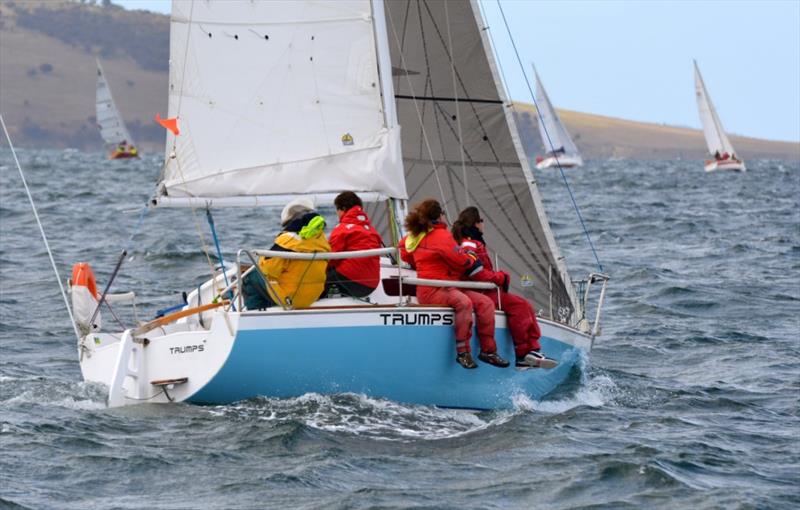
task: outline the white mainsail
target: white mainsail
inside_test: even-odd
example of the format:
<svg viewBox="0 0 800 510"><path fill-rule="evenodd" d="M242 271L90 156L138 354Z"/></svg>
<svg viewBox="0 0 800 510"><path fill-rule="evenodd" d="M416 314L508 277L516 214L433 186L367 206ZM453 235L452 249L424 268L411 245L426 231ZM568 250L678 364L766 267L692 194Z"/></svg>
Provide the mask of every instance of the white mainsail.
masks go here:
<svg viewBox="0 0 800 510"><path fill-rule="evenodd" d="M555 318L565 323L572 315L574 304L569 276L553 236L519 137L511 103L507 100L477 2L425 2L397 0L385 3L398 119L402 128L402 149L409 200L413 203L429 197L443 200L451 223L464 207L478 206L485 221L489 247L498 253L500 269L511 273L513 290L534 301L538 310L552 310ZM374 207L371 211L374 222L387 232L388 209Z"/></svg>
<svg viewBox="0 0 800 510"><path fill-rule="evenodd" d="M715 108L708 93L696 61L694 61L694 69L695 87L699 113L709 153L713 155L717 152L721 154L728 153L730 156L736 154L723 128Z"/></svg>
<svg viewBox="0 0 800 510"><path fill-rule="evenodd" d="M406 198L400 151L400 129L386 120L382 99L373 13L370 0L263 2L240 0L217 2L176 0L172 8L169 94L169 117L178 117L179 137L167 132L167 160L160 188L162 195L200 199L224 199L233 204L237 198L280 196L295 194L335 194L344 189L362 192L372 191L383 197Z"/></svg>
<svg viewBox="0 0 800 510"><path fill-rule="evenodd" d="M534 67L536 86L537 107L540 108L538 119L539 130L545 153L549 154L555 152L555 153L580 158L580 154L575 144L553 106L538 74Z"/></svg>
<svg viewBox="0 0 800 510"><path fill-rule="evenodd" d="M135 145L126 127L116 106L111 93L110 87L105 77L104 72L99 60L97 60L96 110L96 119L102 138L109 147L115 147L126 141L130 145Z"/></svg>

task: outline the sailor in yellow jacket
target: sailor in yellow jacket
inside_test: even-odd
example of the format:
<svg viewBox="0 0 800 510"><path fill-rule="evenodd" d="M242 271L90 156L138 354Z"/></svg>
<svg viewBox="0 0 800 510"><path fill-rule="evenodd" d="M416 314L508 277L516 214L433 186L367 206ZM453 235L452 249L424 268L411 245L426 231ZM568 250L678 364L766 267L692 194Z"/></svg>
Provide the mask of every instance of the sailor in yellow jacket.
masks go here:
<svg viewBox="0 0 800 510"><path fill-rule="evenodd" d="M270 298L275 304L291 309L305 308L311 305L321 294L325 285L327 264L327 260L296 260L260 257L258 266L269 283L267 290ZM281 214L281 222L283 230L276 238L271 250L310 253L330 252L331 248L324 234L325 219L314 210L314 204L309 198L299 198L287 203Z"/></svg>

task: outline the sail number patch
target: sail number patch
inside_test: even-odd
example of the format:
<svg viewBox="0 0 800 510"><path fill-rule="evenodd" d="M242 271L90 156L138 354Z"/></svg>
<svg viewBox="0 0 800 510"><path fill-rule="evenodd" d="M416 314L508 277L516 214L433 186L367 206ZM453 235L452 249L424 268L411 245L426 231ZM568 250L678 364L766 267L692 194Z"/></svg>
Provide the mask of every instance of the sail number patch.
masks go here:
<svg viewBox="0 0 800 510"><path fill-rule="evenodd" d="M453 325L453 314L418 312L416 313L383 313L379 314L383 322L383 325Z"/></svg>

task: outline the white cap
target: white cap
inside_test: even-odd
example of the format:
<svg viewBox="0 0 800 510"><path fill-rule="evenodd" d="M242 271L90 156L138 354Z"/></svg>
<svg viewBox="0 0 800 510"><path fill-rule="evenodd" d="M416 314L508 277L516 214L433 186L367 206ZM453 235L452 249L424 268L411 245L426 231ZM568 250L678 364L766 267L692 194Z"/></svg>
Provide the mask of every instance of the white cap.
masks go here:
<svg viewBox="0 0 800 510"><path fill-rule="evenodd" d="M285 225L300 214L306 213L315 210L315 205L313 200L308 197L299 197L289 202L284 208L281 213L281 224Z"/></svg>

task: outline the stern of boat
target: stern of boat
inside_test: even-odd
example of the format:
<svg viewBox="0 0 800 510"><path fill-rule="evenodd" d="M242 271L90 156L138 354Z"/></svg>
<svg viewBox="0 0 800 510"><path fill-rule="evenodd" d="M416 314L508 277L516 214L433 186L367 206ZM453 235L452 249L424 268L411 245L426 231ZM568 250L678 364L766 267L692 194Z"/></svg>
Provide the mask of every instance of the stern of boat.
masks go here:
<svg viewBox="0 0 800 510"><path fill-rule="evenodd" d="M118 333L102 333L90 334L83 338L80 348L81 356L80 365L85 380L104 384L109 387L108 406L113 407L143 403L160 403L185 400L205 386L224 364L233 346L239 313L218 309L210 313L208 329L199 326L197 321L176 322L146 331L137 328Z"/></svg>

